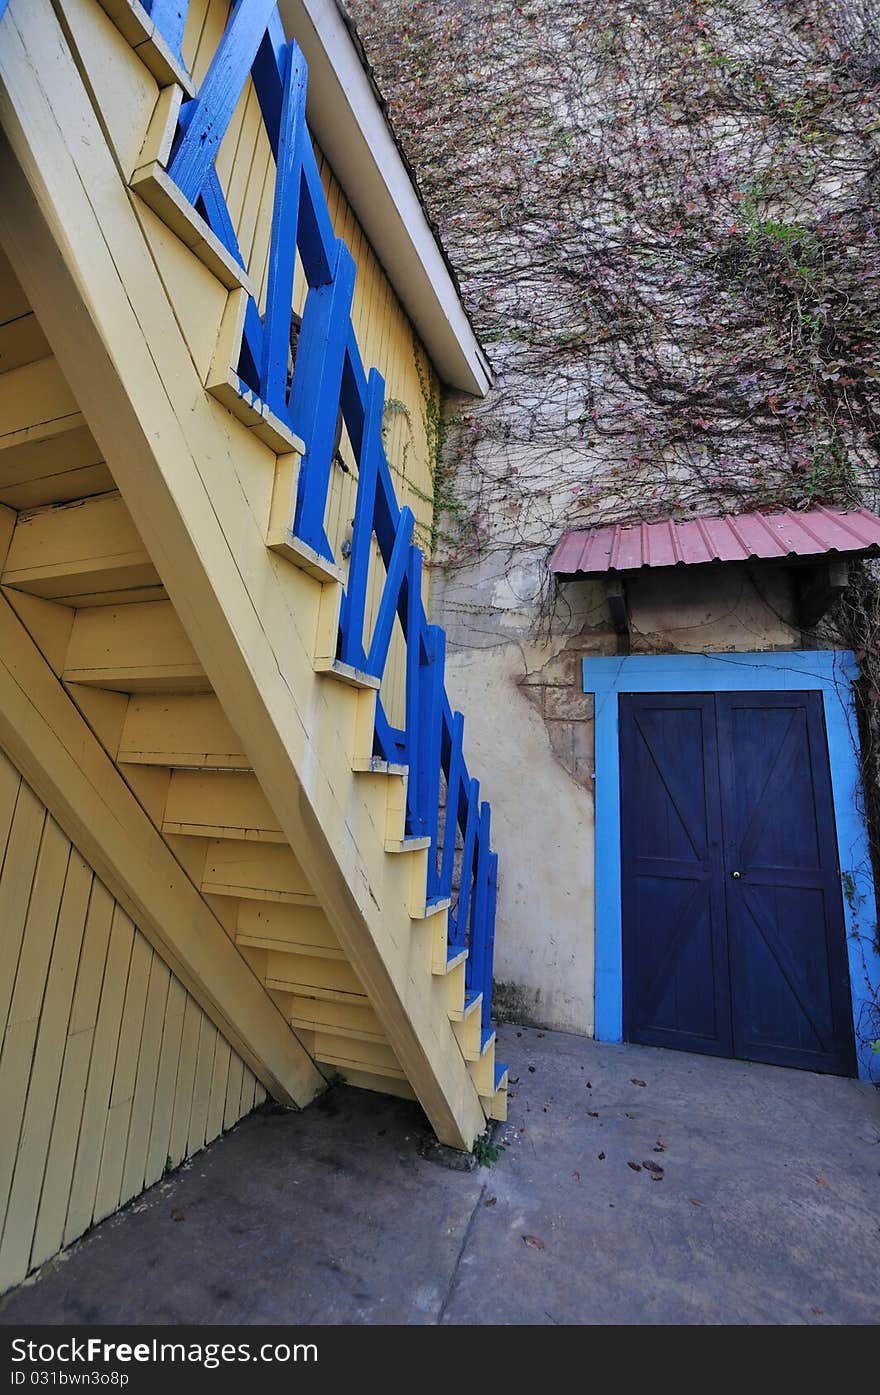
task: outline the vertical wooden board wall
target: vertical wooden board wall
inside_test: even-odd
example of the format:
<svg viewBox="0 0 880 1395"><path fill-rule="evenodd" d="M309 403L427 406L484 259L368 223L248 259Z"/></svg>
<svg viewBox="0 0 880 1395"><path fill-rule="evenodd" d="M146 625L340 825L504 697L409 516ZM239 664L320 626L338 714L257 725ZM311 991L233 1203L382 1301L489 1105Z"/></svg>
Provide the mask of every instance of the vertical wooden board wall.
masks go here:
<svg viewBox="0 0 880 1395"><path fill-rule="evenodd" d="M161 1178L165 1170L209 1143L265 1098L264 1090L115 900L0 750L0 1225L0 1291L11 1286L88 1228Z"/></svg>

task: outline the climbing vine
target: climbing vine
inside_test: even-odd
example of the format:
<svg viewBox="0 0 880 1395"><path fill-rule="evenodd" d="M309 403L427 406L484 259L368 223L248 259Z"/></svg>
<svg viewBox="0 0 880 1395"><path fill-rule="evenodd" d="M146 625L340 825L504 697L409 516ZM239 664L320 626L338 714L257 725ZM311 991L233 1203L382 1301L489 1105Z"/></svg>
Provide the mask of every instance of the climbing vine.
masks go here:
<svg viewBox="0 0 880 1395"><path fill-rule="evenodd" d="M445 445L462 510L448 527L447 562L463 566L489 551L544 551L564 524L647 518L691 511L870 500L877 490L880 437L880 188L880 43L876 0L633 0L538 0L515 5L505 0L349 0L367 52L460 280L466 305L496 370L496 387L487 402L466 404Z"/></svg>
<svg viewBox="0 0 880 1395"><path fill-rule="evenodd" d="M461 400L452 419L425 421L435 462L436 545L443 567L467 573L477 565L508 578L512 603L535 617L547 612L547 552L564 527L741 509L880 503L880 0L591 0L347 0L395 128L458 275L463 299L495 371L495 386L486 401ZM835 619L837 639L857 650L863 674L858 690L864 784L877 883L880 887L880 596L876 568L862 566ZM880 1007L866 1034L880 1037Z"/></svg>

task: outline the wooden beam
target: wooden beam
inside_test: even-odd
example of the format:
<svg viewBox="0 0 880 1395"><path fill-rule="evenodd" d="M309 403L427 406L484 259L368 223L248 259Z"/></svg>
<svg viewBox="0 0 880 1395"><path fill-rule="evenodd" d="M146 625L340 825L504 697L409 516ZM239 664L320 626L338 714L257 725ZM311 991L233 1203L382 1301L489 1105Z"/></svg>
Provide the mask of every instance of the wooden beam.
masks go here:
<svg viewBox="0 0 880 1395"><path fill-rule="evenodd" d="M323 1079L248 968L225 931L193 886L4 598L0 597L0 744L83 856L226 1037L272 1094L283 1102L304 1105L324 1086Z"/></svg>
<svg viewBox="0 0 880 1395"><path fill-rule="evenodd" d="M606 598L612 623L615 631L618 636L629 639L629 626L628 611L624 579L618 575L611 574L606 582Z"/></svg>
<svg viewBox="0 0 880 1395"><path fill-rule="evenodd" d="M834 603L847 589L849 582L849 563L843 560L825 562L818 566L802 570L796 579L798 620L803 628L813 628Z"/></svg>

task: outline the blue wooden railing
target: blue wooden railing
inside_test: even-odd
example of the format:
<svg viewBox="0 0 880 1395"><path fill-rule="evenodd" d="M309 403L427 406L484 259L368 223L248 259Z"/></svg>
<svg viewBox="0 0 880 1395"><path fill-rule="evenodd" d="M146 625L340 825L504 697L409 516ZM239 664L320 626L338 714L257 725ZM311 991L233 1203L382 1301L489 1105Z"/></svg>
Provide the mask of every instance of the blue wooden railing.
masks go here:
<svg viewBox="0 0 880 1395"><path fill-rule="evenodd" d="M470 778L462 752L463 716L451 709L444 686L445 633L427 621L421 595L422 554L413 542L414 514L398 505L382 440L385 383L376 368L365 371L350 318L357 269L346 244L335 236L305 118L307 68L298 44L286 40L274 0L237 0L197 95L183 104L166 172L243 268L244 264L215 167L217 153L249 74L252 78L277 168L264 315L251 297L245 318L238 377L305 443L291 532L329 562L335 561L324 526L340 409L358 465L357 493L347 583L341 605L337 657L342 663L380 680L388 657L395 619L399 617L406 645L405 728L392 727L377 696L374 754L383 760L408 766L406 835L430 838L426 900L428 907L458 896L449 918L449 956L467 948L466 989L470 1000L482 992L482 1026L489 1030L498 855L490 850L490 805L480 801L478 780ZM151 0L150 14L172 51L179 53L189 0ZM374 537L385 566L385 582L369 643L364 639L368 581ZM308 287L289 386L293 290L297 249ZM457 832L463 845L456 858Z"/></svg>

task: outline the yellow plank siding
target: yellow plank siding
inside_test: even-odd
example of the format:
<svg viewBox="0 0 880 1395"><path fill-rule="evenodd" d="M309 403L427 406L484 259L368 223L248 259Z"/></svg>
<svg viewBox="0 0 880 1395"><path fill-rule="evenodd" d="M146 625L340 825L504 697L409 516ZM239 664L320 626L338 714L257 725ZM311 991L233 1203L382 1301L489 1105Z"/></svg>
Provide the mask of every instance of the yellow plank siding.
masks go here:
<svg viewBox="0 0 880 1395"><path fill-rule="evenodd" d="M31 1265L39 1265L60 1249L63 1240L98 1011L115 902L101 882L94 880L76 980L54 1120L31 1256Z"/></svg>
<svg viewBox="0 0 880 1395"><path fill-rule="evenodd" d="M205 1145L213 1066L218 1034L213 1024L203 1015L201 1020L198 1049L195 1068L192 1105L189 1126L187 1153L191 1154L200 1150Z"/></svg>
<svg viewBox="0 0 880 1395"><path fill-rule="evenodd" d="M185 1010L168 1151L168 1160L172 1166L176 1166L187 1156L190 1119L192 1107L196 1062L201 1024L201 1015L194 1000L189 997Z"/></svg>
<svg viewBox="0 0 880 1395"><path fill-rule="evenodd" d="M144 1186L161 1048L165 1010L169 989L170 971L157 954L151 950L150 974L140 1043L137 1058L137 1070L121 1185L120 1205L140 1192Z"/></svg>
<svg viewBox="0 0 880 1395"><path fill-rule="evenodd" d="M39 1016L48 965L71 847L53 820L47 819L44 824L5 1031L0 1056L0 1118L5 1122L0 1137L0 1214L5 1215L20 1136L28 1079L39 1022Z"/></svg>
<svg viewBox="0 0 880 1395"><path fill-rule="evenodd" d="M0 1291L26 1272L54 1116L78 958L80 952L92 879L91 869L75 851L69 855L66 879L38 1023L38 1032L32 1062L24 1063L23 1073L27 1092L13 1178L0 1250Z"/></svg>
<svg viewBox="0 0 880 1395"><path fill-rule="evenodd" d="M211 1142L222 1132L226 1099L226 1091L230 1065L231 1053L229 1045L218 1033L215 1048L206 1125L206 1142Z"/></svg>
<svg viewBox="0 0 880 1395"><path fill-rule="evenodd" d="M94 1219L99 1220L112 1213L119 1206L126 1146L130 1121L152 953L150 946L141 936L136 936L133 941L114 1070L95 1201Z"/></svg>
<svg viewBox="0 0 880 1395"><path fill-rule="evenodd" d="M232 1053L230 1059L227 1080L223 1125L227 1130L240 1117L242 1081L244 1067L240 1057Z"/></svg>
<svg viewBox="0 0 880 1395"><path fill-rule="evenodd" d="M180 1056L184 1016L188 995L178 979L170 976L163 1023L162 1041L156 1087L155 1100L145 1172L145 1185L150 1186L162 1176L167 1164L178 1067Z"/></svg>
<svg viewBox="0 0 880 1395"><path fill-rule="evenodd" d="M97 1221L161 1177L170 1156L177 1163L236 1122L255 1102L254 1076L243 1090L244 1064L55 822L4 752L0 751L0 861L8 876L0 875L2 953L0 957L0 1000L5 1005L0 1067L0 1291L14 1284Z"/></svg>
<svg viewBox="0 0 880 1395"><path fill-rule="evenodd" d="M74 1239L92 1223L105 1130L109 1111L114 1069L134 935L132 922L117 904L114 912L89 1071L64 1236L65 1244Z"/></svg>

